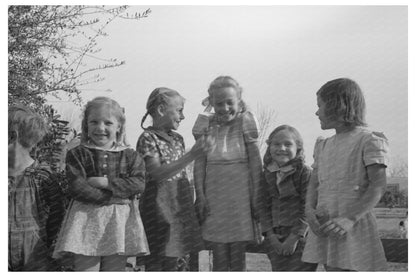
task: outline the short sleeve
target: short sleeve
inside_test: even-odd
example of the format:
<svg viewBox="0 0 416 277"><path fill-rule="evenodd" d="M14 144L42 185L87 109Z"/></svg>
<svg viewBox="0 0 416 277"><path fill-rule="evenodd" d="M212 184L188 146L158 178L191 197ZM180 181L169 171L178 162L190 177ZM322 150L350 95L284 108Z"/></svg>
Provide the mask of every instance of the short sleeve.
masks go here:
<svg viewBox="0 0 416 277"><path fill-rule="evenodd" d="M247 111L242 114L242 125L244 137L246 143L257 142L259 135L258 122L256 118L252 113Z"/></svg>
<svg viewBox="0 0 416 277"><path fill-rule="evenodd" d="M158 150L157 147L156 142L150 133L145 131L142 134L139 138L137 143L136 150L143 158L148 157L158 158L159 156Z"/></svg>
<svg viewBox="0 0 416 277"><path fill-rule="evenodd" d="M313 155L314 161L312 165L310 166L315 170L319 169L318 168L318 161L319 153L321 152L323 143L324 143L325 138L321 137L318 137L315 143Z"/></svg>
<svg viewBox="0 0 416 277"><path fill-rule="evenodd" d="M379 132L372 132L368 138L364 143L363 153L363 157L365 166L368 166L374 164L380 164L388 166L388 151L389 153L388 141L384 134Z"/></svg>
<svg viewBox="0 0 416 277"><path fill-rule="evenodd" d="M194 125L192 129L192 133L195 139L197 139L201 136L205 134L206 130L209 128L209 124L210 120L213 116L213 114L211 113L206 112L199 114Z"/></svg>

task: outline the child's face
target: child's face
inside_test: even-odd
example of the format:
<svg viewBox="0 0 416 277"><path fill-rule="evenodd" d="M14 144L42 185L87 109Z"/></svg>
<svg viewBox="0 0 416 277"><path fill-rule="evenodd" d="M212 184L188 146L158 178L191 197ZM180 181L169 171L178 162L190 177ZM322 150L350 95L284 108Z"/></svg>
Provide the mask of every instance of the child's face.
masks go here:
<svg viewBox="0 0 416 277"><path fill-rule="evenodd" d="M184 102L182 98L178 96L174 97L172 97L169 102L169 105L165 106L164 111L164 113L161 119L161 127L165 129L166 130L177 130L179 126L181 121L185 118L183 114L184 106Z"/></svg>
<svg viewBox="0 0 416 277"><path fill-rule="evenodd" d="M112 113L111 109L105 106L96 109L92 109L89 115L87 120L88 128L88 136L95 145L102 148L107 149L111 148L116 141L117 137L117 134L120 130L120 125L116 117Z"/></svg>
<svg viewBox="0 0 416 277"><path fill-rule="evenodd" d="M227 122L231 121L235 118L239 111L240 107L239 108L240 101L238 93L234 88L230 87L222 88L212 91L212 105L216 114L221 122Z"/></svg>
<svg viewBox="0 0 416 277"><path fill-rule="evenodd" d="M326 103L322 101L322 100L318 95L317 100L318 109L317 112L315 114L317 115L320 121L322 131L323 130L336 128L336 122L328 117L325 113L326 105Z"/></svg>
<svg viewBox="0 0 416 277"><path fill-rule="evenodd" d="M294 139L292 134L287 130L281 130L272 137L269 141L269 148L272 159L280 166L282 166L291 160L296 157L297 150L298 150L296 142Z"/></svg>

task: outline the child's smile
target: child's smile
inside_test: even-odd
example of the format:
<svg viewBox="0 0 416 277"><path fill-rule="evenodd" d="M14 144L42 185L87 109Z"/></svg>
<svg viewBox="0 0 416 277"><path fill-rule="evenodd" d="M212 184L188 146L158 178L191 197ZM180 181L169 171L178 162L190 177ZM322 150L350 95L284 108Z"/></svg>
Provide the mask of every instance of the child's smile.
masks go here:
<svg viewBox="0 0 416 277"><path fill-rule="evenodd" d="M297 147L296 142L293 138L292 134L286 130L281 130L273 136L269 142L270 152L272 159L280 166L282 166L291 160L296 157L297 151Z"/></svg>
<svg viewBox="0 0 416 277"><path fill-rule="evenodd" d="M173 130L177 130L182 120L185 118L183 114L184 106L184 100L180 97L173 97L169 102L169 103L165 109L164 114L162 118L161 125L166 131Z"/></svg>
<svg viewBox="0 0 416 277"><path fill-rule="evenodd" d="M120 126L115 116L111 113L111 109L105 106L98 109L93 109L88 116L88 122L87 120L88 128L88 136L91 141L97 146L107 149L112 147L114 143L117 139L117 134L120 130Z"/></svg>
<svg viewBox="0 0 416 277"><path fill-rule="evenodd" d="M229 122L235 118L239 111L239 106L240 100L237 92L234 88L230 87L225 87L227 88L222 88L218 89L213 92L212 100L212 104L219 121L224 122Z"/></svg>

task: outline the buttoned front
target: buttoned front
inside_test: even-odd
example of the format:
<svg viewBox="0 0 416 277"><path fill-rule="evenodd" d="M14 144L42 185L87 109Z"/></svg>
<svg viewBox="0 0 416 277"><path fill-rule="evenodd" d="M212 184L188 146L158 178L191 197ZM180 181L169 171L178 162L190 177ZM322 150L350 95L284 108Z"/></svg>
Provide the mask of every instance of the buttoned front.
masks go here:
<svg viewBox="0 0 416 277"><path fill-rule="evenodd" d="M62 229L53 255L58 258L62 252L68 252L90 256L105 256L117 254L124 255L130 255L147 254L149 250L138 206L137 194L144 191L145 183L145 169L143 160L135 150L122 147L106 150L90 145L81 144L67 153L67 175L70 191L73 198L64 221ZM94 187L87 181L91 177L108 177L108 189L99 189Z"/></svg>
<svg viewBox="0 0 416 277"><path fill-rule="evenodd" d="M264 170L261 184L260 197L260 215L261 229L263 233L275 228L283 226L292 228L291 232L299 235L304 236L308 227L305 220L304 208L307 186L311 173L311 169L304 164L301 160L294 160L294 162L282 172L278 170L271 171L273 167L268 167Z"/></svg>

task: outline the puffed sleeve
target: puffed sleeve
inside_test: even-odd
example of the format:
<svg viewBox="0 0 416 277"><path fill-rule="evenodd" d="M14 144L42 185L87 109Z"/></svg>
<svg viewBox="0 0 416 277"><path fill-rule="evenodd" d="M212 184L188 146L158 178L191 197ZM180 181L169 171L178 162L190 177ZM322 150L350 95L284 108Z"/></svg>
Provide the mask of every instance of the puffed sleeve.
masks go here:
<svg viewBox="0 0 416 277"><path fill-rule="evenodd" d="M210 121L213 116L213 114L208 112L204 112L200 114L199 114L192 129L192 133L194 137L196 140L200 137L205 134L206 130L208 130Z"/></svg>
<svg viewBox="0 0 416 277"><path fill-rule="evenodd" d="M251 112L247 111L242 114L242 122L244 138L246 143L257 142L259 135L258 122L256 118Z"/></svg>
<svg viewBox="0 0 416 277"><path fill-rule="evenodd" d="M157 148L156 141L154 140L149 132L145 131L141 135L138 140L136 147L136 151L143 157L143 159L147 157L157 158L159 157L159 153Z"/></svg>
<svg viewBox="0 0 416 277"><path fill-rule="evenodd" d="M319 153L321 152L323 144L325 140L322 136L318 137L315 143L313 155L314 161L312 165L310 166L315 170L319 169L318 168L318 163Z"/></svg>
<svg viewBox="0 0 416 277"><path fill-rule="evenodd" d="M363 153L363 157L365 166L368 166L374 164L380 164L388 166L388 154L389 150L388 141L384 134L380 132L372 132L368 137L364 143Z"/></svg>

